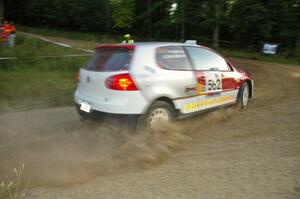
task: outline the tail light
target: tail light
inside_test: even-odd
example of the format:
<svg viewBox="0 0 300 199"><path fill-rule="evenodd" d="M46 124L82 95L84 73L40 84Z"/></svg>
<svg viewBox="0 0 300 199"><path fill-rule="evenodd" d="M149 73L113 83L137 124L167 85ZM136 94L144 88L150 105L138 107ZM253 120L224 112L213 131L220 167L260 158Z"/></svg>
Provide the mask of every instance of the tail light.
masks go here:
<svg viewBox="0 0 300 199"><path fill-rule="evenodd" d="M78 83L80 80L80 73L78 71L75 76L75 79Z"/></svg>
<svg viewBox="0 0 300 199"><path fill-rule="evenodd" d="M107 88L114 90L132 91L134 91L138 90L132 78L131 78L129 74L119 74L117 75L116 75L109 77L105 80L105 84Z"/></svg>

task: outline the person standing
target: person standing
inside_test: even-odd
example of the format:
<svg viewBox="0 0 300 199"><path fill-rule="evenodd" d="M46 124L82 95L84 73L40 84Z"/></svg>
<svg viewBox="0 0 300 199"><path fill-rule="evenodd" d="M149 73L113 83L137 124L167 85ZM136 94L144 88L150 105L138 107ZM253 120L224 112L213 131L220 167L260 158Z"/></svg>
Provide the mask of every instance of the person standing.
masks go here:
<svg viewBox="0 0 300 199"><path fill-rule="evenodd" d="M10 31L10 27L8 22L7 21L3 21L5 22L1 25L1 42L7 42L8 40L9 35Z"/></svg>
<svg viewBox="0 0 300 199"><path fill-rule="evenodd" d="M127 34L123 36L123 40L122 43L126 43L130 44L134 43L134 40L132 39L130 34Z"/></svg>
<svg viewBox="0 0 300 199"><path fill-rule="evenodd" d="M10 25L10 32L8 40L8 46L10 47L14 47L15 43L16 33L16 28L13 22L10 22L9 27Z"/></svg>

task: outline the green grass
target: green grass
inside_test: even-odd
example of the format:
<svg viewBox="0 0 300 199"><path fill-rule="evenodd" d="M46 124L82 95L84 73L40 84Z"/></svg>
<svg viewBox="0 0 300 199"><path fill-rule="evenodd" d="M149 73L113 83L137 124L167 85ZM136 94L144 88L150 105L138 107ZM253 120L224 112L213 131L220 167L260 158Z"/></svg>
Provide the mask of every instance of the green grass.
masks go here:
<svg viewBox="0 0 300 199"><path fill-rule="evenodd" d="M76 87L75 75L80 67L87 61L88 57L49 58L37 59L25 59L25 57L30 57L54 55L77 54L82 52L54 45L38 40L25 37L17 37L17 44L15 48L9 48L6 46L0 46L0 51L1 57L7 56L20 57L23 59L15 60L0 60L0 111L6 111L12 109L24 109L41 107L58 106L68 105L72 104L73 98L73 93Z"/></svg>
<svg viewBox="0 0 300 199"><path fill-rule="evenodd" d="M27 37L17 36L16 43L15 47L11 48L9 48L4 44L3 43L0 47L0 53L1 57L26 57L45 56L61 55L76 54L83 54L83 52L81 51L59 46L52 44L36 39L29 38Z"/></svg>
<svg viewBox="0 0 300 199"><path fill-rule="evenodd" d="M273 62L285 64L294 65L300 65L300 58L285 58L284 56L280 55L266 55L255 52L243 51L234 50L230 49L220 49L219 51L224 55L228 57L244 58L247 59L257 60L269 62Z"/></svg>

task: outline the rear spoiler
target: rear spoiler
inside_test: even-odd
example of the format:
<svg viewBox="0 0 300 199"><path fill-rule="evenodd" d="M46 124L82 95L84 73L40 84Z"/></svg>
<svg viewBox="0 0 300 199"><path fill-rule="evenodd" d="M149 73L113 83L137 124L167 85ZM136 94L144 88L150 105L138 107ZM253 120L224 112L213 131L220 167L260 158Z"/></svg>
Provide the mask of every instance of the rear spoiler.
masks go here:
<svg viewBox="0 0 300 199"><path fill-rule="evenodd" d="M104 45L100 45L95 48L96 50L101 49L108 48L115 49L119 49L121 48L126 49L133 50L135 49L135 45L129 44L102 44Z"/></svg>

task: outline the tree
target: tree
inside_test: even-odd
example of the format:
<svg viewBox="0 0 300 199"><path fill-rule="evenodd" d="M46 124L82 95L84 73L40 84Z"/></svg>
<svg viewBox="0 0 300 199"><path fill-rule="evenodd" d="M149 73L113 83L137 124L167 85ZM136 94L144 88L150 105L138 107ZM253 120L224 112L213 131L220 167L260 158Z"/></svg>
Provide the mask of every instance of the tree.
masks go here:
<svg viewBox="0 0 300 199"><path fill-rule="evenodd" d="M232 10L230 14L230 18L231 32L234 37L235 41L239 47L246 47L251 49L255 49L255 46L259 46L261 41L262 41L269 37L270 30L270 26L272 22L267 20L267 15L268 11L262 1L263 0L236 0L232 6Z"/></svg>
<svg viewBox="0 0 300 199"><path fill-rule="evenodd" d="M295 56L299 55L300 42L300 0L294 0L182 0L71 0L0 0L0 18L4 17L17 23L26 25L87 32L108 33L108 34L128 32L133 34L142 40L176 40L195 39L206 45L212 45L217 48L223 40L234 42L236 47L246 49L256 49L260 48L263 41L278 43L286 56ZM5 7L5 12L3 15L3 7Z"/></svg>
<svg viewBox="0 0 300 199"><path fill-rule="evenodd" d="M0 0L0 23L2 23L4 14L4 0Z"/></svg>
<svg viewBox="0 0 300 199"><path fill-rule="evenodd" d="M186 36L186 10L185 12L186 6L184 0L179 0L178 3L178 16L179 20L178 21L180 24L180 40L184 41Z"/></svg>
<svg viewBox="0 0 300 199"><path fill-rule="evenodd" d="M170 11L171 5L173 1L171 0L135 0L135 18L134 29L135 33L144 37L147 36L147 38L151 40L154 38L164 38L170 34L174 34L174 32L170 31L171 22L170 21Z"/></svg>
<svg viewBox="0 0 300 199"><path fill-rule="evenodd" d="M112 18L114 23L114 27L122 29L130 30L129 29L133 27L132 26L135 20L134 15L134 1L132 0L111 0L112 14Z"/></svg>

